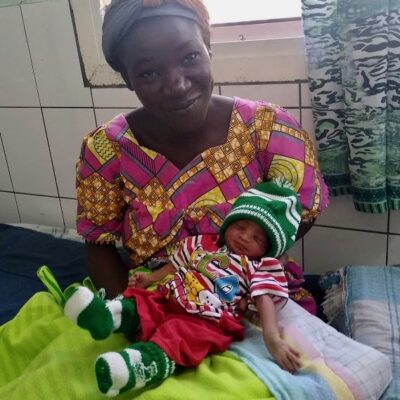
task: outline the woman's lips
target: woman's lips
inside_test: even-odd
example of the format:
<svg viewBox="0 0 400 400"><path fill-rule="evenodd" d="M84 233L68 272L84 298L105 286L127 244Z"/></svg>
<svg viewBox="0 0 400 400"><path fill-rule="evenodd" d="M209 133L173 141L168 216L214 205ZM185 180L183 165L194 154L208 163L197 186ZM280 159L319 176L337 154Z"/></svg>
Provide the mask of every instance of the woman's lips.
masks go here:
<svg viewBox="0 0 400 400"><path fill-rule="evenodd" d="M195 105L198 99L199 98L196 98L189 101L182 103L175 104L169 107L168 106L168 111L177 113L189 111L188 110Z"/></svg>

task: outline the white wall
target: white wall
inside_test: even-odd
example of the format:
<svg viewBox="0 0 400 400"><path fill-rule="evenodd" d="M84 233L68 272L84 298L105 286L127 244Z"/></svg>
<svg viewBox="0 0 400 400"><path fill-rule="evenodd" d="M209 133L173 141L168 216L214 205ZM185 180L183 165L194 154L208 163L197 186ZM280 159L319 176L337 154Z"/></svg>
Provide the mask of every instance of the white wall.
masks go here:
<svg viewBox="0 0 400 400"><path fill-rule="evenodd" d="M10 5L0 9L0 223L17 222L74 227L75 211L74 168L83 135L98 124L120 112L139 105L135 95L126 89L92 89L84 86L68 0L49 0L45 1L9 1ZM341 267L348 264L375 264L398 263L397 249L400 244L400 217L398 213L388 213L380 215L363 214L354 210L349 195L332 199L330 207L303 241L298 242L291 253L310 272L320 272ZM257 99L264 99L284 106L292 112L309 132L313 133L311 109L304 70L304 57L298 59L298 75L293 77L293 64L290 68L290 76L285 74L285 53L278 50L276 55L268 54L275 62L266 69L264 64L252 65L253 71L258 77L257 81L246 79L243 58L236 60L230 59L225 70L223 61L218 60L215 69L217 80L216 91L228 95L234 95ZM236 76L232 82L234 71L240 71L240 77Z"/></svg>

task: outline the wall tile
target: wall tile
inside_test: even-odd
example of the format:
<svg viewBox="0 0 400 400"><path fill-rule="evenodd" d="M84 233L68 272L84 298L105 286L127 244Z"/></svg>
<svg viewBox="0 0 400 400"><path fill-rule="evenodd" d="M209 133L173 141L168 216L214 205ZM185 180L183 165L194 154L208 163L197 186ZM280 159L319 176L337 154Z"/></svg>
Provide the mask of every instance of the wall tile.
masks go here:
<svg viewBox="0 0 400 400"><path fill-rule="evenodd" d="M99 109L95 109L95 111L97 123L99 125L105 122L109 121L117 115L121 113L127 113L133 109L125 108L118 109L112 108L101 108Z"/></svg>
<svg viewBox="0 0 400 400"><path fill-rule="evenodd" d="M311 107L310 91L309 90L308 83L302 83L301 86L301 106L304 107Z"/></svg>
<svg viewBox="0 0 400 400"><path fill-rule="evenodd" d="M388 265L396 264L400 265L400 236L396 235L389 235L388 244Z"/></svg>
<svg viewBox="0 0 400 400"><path fill-rule="evenodd" d="M76 211L77 205L76 200L70 199L61 199L61 204L66 228L71 228L76 229Z"/></svg>
<svg viewBox="0 0 400 400"><path fill-rule="evenodd" d="M94 107L111 107L130 108L130 109L141 106L141 103L134 92L126 88L97 88L92 89L93 97Z"/></svg>
<svg viewBox="0 0 400 400"><path fill-rule="evenodd" d="M298 84L294 83L290 83L286 84L267 84L245 85L229 85L231 86L221 85L222 95L231 96L231 97L236 96L254 100L263 100L277 104L283 107L299 107L299 91Z"/></svg>
<svg viewBox="0 0 400 400"><path fill-rule="evenodd" d="M55 198L17 194L16 196L22 223L38 224L59 227L64 227L59 198Z"/></svg>
<svg viewBox="0 0 400 400"><path fill-rule="evenodd" d="M5 7L0 9L0 57L1 61L0 76L0 106L5 106L9 107L18 106L38 106L39 102L28 48L21 13L20 7Z"/></svg>
<svg viewBox="0 0 400 400"><path fill-rule="evenodd" d="M314 226L304 239L304 266L306 272L321 273L331 270L336 270L347 265L384 265L386 261L386 235L355 231L325 228Z"/></svg>
<svg viewBox="0 0 400 400"><path fill-rule="evenodd" d="M369 214L360 212L355 209L353 204L351 195L345 195L341 196L333 197L330 200L330 204L327 209L317 220L317 225L323 225L346 228L383 232L387 232L388 213L380 214Z"/></svg>
<svg viewBox="0 0 400 400"><path fill-rule="evenodd" d="M295 117L298 122L300 123L301 117L300 119L301 113L300 109L294 108L290 108L292 109L287 109L287 110L291 115Z"/></svg>
<svg viewBox="0 0 400 400"><path fill-rule="evenodd" d="M20 223L16 201L13 193L0 192L0 223Z"/></svg>
<svg viewBox="0 0 400 400"><path fill-rule="evenodd" d="M400 211L392 211L391 209L390 214L390 223L389 232L392 233L399 233L400 235Z"/></svg>
<svg viewBox="0 0 400 400"><path fill-rule="evenodd" d="M17 192L47 195L57 195L56 185L47 141L42 116L40 109L6 108L0 109L0 130L2 134L3 141L14 189Z"/></svg>
<svg viewBox="0 0 400 400"><path fill-rule="evenodd" d="M43 110L50 147L54 165L59 192L61 197L75 197L75 165L79 155L83 137L96 127L93 109L58 109L54 108L48 109L44 108Z"/></svg>
<svg viewBox="0 0 400 400"><path fill-rule="evenodd" d="M12 186L11 182L8 168L5 155L3 148L2 141L1 130L0 132L0 190L12 191ZM0 125L1 127L1 122Z"/></svg>
<svg viewBox="0 0 400 400"><path fill-rule="evenodd" d="M55 0L38 3L21 5L30 49L32 56L32 60L42 106L79 107L92 106L90 90L84 87L82 74L79 62L78 54L69 7L68 0Z"/></svg>

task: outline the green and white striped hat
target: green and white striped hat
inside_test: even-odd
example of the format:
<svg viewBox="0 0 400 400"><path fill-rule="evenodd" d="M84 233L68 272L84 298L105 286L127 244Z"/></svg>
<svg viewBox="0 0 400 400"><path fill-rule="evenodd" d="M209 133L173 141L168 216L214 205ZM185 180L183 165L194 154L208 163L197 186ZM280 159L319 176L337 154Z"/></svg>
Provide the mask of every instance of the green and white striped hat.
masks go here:
<svg viewBox="0 0 400 400"><path fill-rule="evenodd" d="M297 194L293 189L290 183L284 180L271 180L271 181L260 183L254 188L241 194L234 203L231 210L225 218L220 230L220 236L223 241L226 228L233 222L242 219L249 219L259 224L266 233L270 243L270 248L265 256L278 257L285 253L287 249L291 247L295 240L301 217L302 208Z"/></svg>

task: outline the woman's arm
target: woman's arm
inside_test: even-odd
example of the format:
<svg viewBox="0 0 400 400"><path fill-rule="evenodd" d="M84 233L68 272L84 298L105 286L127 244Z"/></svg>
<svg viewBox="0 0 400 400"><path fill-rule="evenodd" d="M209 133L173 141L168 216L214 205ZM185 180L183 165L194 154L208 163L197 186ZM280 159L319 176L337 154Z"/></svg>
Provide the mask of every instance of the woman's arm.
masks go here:
<svg viewBox="0 0 400 400"><path fill-rule="evenodd" d="M310 220L312 221L306 221L308 222L302 221L300 223L299 228L297 232L296 239L296 241L300 239L311 229L315 222L315 220Z"/></svg>
<svg viewBox="0 0 400 400"><path fill-rule="evenodd" d="M90 277L97 289L104 288L106 293L106 298L113 298L124 291L126 289L128 281L128 270L124 265L115 246L113 245L105 245L93 244L86 242L85 247L87 269Z"/></svg>
<svg viewBox="0 0 400 400"><path fill-rule="evenodd" d="M295 350L283 339L277 323L275 306L270 296L268 295L262 295L255 297L255 303L260 316L261 327L262 327L264 341L266 346L277 363L280 367L292 373L296 372L300 368L299 353Z"/></svg>

